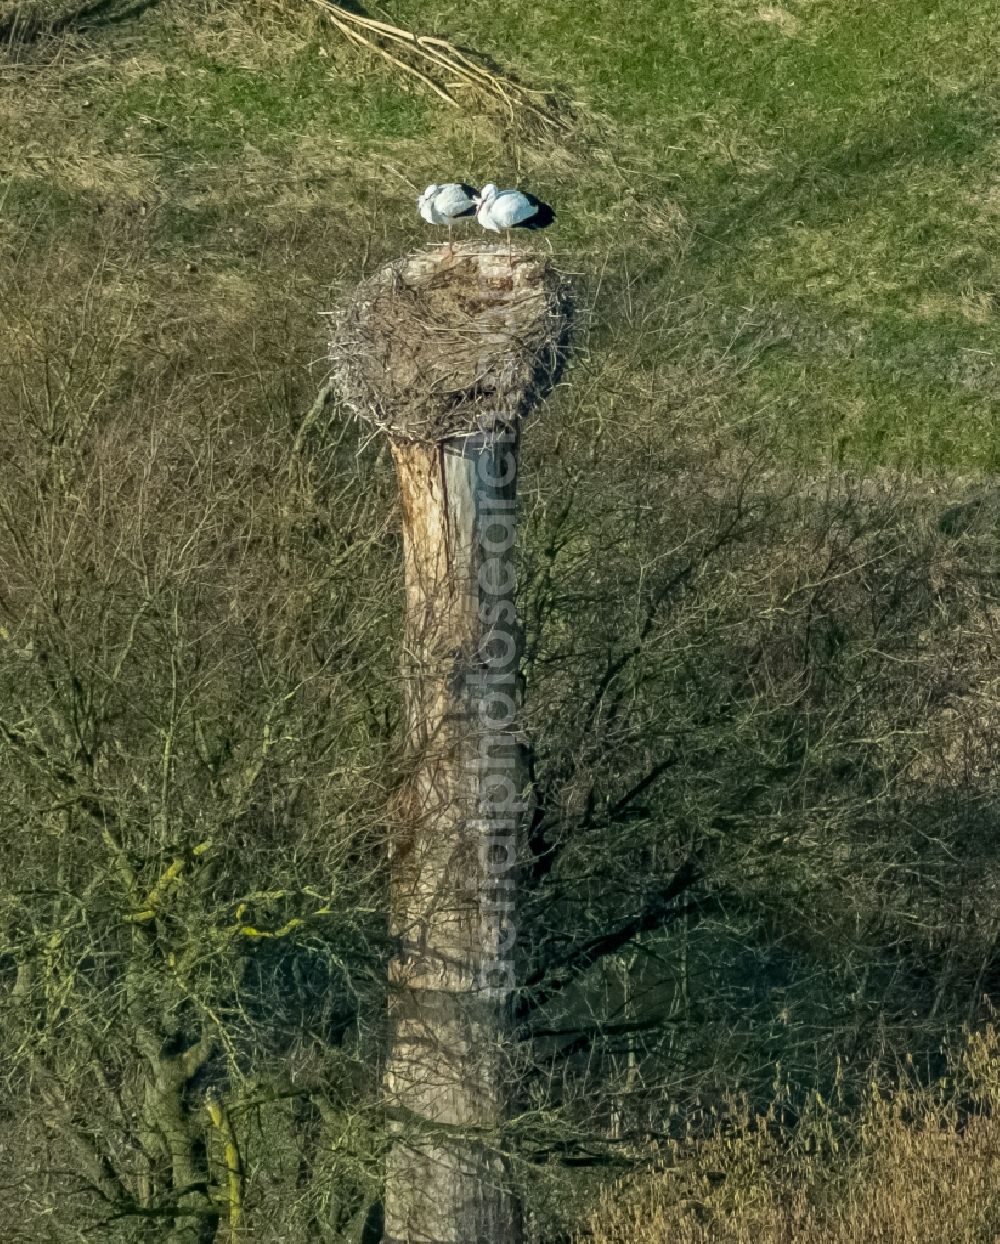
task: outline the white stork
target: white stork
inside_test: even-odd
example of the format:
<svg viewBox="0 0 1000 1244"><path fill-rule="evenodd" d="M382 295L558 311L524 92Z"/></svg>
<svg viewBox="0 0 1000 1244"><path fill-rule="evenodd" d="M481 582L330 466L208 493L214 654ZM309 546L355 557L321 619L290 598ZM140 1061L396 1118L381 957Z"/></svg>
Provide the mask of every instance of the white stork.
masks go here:
<svg viewBox="0 0 1000 1244"><path fill-rule="evenodd" d="M534 196L515 189L499 190L495 184L489 183L482 188L476 203L477 220L484 229L496 232L505 231L512 260L511 231L514 227L533 230L545 228L555 220L555 213L552 207Z"/></svg>
<svg viewBox="0 0 1000 1244"><path fill-rule="evenodd" d="M419 214L428 223L434 225L446 225L448 229L448 251L452 252L452 231L454 222L458 219L475 215L479 195L475 188L464 183L451 183L441 184L433 183L427 187L417 200Z"/></svg>

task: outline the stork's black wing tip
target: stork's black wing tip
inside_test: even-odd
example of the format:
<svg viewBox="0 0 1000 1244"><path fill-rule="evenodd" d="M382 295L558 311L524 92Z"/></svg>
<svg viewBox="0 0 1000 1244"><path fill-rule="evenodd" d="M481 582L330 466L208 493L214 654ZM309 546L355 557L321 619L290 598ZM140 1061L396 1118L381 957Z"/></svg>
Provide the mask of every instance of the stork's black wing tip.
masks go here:
<svg viewBox="0 0 1000 1244"><path fill-rule="evenodd" d="M556 214L552 206L539 200L533 200L537 205L534 215L524 222L525 226L530 229L539 229L546 228L554 222Z"/></svg>
<svg viewBox="0 0 1000 1244"><path fill-rule="evenodd" d="M465 218L475 216L477 212L477 207L473 200L479 196L479 190L475 187L466 183L458 183L459 187L467 199L470 200L468 207L464 210L455 214L457 218Z"/></svg>

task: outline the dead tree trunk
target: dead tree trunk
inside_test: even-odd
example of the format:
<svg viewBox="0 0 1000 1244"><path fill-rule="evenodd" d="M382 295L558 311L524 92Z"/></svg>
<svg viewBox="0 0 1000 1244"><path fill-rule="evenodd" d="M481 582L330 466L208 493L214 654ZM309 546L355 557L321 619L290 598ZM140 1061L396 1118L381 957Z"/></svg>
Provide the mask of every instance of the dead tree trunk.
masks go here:
<svg viewBox="0 0 1000 1244"><path fill-rule="evenodd" d="M407 606L405 661L408 739L413 769L392 857L392 922L401 950L391 969L390 1037L385 1093L395 1136L387 1169L386 1241L513 1242L519 1239L515 1209L508 1194L498 1130L503 1118L503 991L510 984L513 925L516 806L523 796L524 772L508 712L504 732L491 737L486 721L487 675L507 675L496 687L513 697L518 644L514 629L495 633L511 659L506 670L489 670L491 629L482 609L512 603L509 550L492 561L484 552L490 524L514 498L515 470L504 487L489 487L508 448L477 436L433 446L399 445L393 449L403 497ZM500 773L509 784L505 824L491 808L491 779ZM480 574L501 590L491 601L480 585Z"/></svg>
<svg viewBox="0 0 1000 1244"><path fill-rule="evenodd" d="M520 418L541 398L557 369L568 318L559 279L547 264L524 256L512 267L504 250L463 246L452 258L425 253L391 264L363 287L340 324L333 346L334 369L348 404L390 435L402 500L406 603L403 667L410 772L390 849L391 923L398 950L390 971L389 1037L384 1082L390 1140L385 1189L385 1244L518 1244L522 1233L504 1142L506 1001L513 988L518 827L526 800L526 767L516 723L521 642L514 601L514 540Z"/></svg>

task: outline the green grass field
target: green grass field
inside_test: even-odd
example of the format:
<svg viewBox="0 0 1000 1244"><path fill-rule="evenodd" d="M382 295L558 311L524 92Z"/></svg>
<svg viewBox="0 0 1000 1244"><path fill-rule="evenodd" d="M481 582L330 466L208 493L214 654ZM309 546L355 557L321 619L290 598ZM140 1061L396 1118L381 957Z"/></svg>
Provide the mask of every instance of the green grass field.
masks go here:
<svg viewBox="0 0 1000 1244"><path fill-rule="evenodd" d="M712 429L762 427L791 464L991 471L1000 463L996 415L1000 384L1000 96L996 12L989 0L884 0L874 3L793 0L786 8L738 0L595 0L574 4L409 3L371 13L474 48L530 86L558 90L573 118L559 139L535 137L471 100L457 113L377 59L354 49L305 4L97 6L51 33L21 41L10 0L0 11L8 41L0 85L0 218L5 268L58 301L60 279L74 290L103 255L130 255L133 283L166 350L200 324L196 346L212 370L240 372L249 324L280 353L297 401L319 382L302 369L324 354L322 312L365 269L427 239L413 208L414 189L433 179L518 181L553 200L560 219L548 238L562 262L594 287L599 346L610 358L626 337L642 362L622 398L667 426L683 403L686 372ZM672 359L669 385L660 372L665 353Z"/></svg>

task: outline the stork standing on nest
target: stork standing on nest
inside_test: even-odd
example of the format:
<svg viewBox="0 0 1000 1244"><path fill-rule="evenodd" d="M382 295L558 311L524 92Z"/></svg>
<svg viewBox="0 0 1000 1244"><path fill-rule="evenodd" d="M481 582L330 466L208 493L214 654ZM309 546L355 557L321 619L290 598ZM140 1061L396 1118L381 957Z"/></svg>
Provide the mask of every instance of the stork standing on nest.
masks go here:
<svg viewBox="0 0 1000 1244"><path fill-rule="evenodd" d="M554 222L555 216L553 208L533 195L514 189L499 190L495 184L489 183L482 188L476 202L476 213L478 221L484 229L495 232L506 231L511 263L513 259L511 229L518 228L536 230L545 228Z"/></svg>
<svg viewBox="0 0 1000 1244"><path fill-rule="evenodd" d="M417 200L419 214L428 223L434 225L446 225L448 229L448 254L453 251L452 231L455 221L475 215L479 196L476 188L464 183L451 183L441 184L433 183L427 187Z"/></svg>

